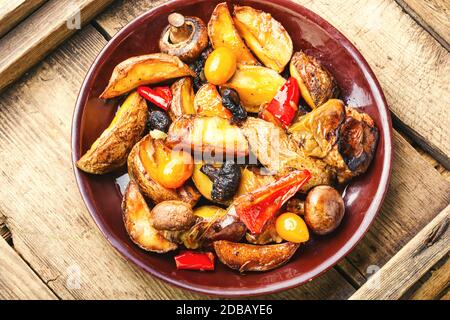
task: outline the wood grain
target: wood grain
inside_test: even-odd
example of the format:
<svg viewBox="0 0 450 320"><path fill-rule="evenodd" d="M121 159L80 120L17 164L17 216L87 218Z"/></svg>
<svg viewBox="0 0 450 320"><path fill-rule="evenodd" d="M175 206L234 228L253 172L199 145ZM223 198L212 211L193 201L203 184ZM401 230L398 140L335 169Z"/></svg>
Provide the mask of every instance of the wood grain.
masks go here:
<svg viewBox="0 0 450 320"><path fill-rule="evenodd" d="M399 5L407 12L438 41L448 50L450 50L450 2L447 0L396 0Z"/></svg>
<svg viewBox="0 0 450 320"><path fill-rule="evenodd" d="M398 299L436 263L450 251L450 206L448 206L429 224L424 228L404 247L391 259L364 285L349 299L353 300Z"/></svg>
<svg viewBox="0 0 450 320"><path fill-rule="evenodd" d="M364 238L357 247L347 258L359 271L356 277L360 274L368 276L368 268L381 267L405 245L440 212L450 203L450 182L441 175L421 156L411 156L419 153L399 134L394 132L394 156L392 174L389 190L379 215Z"/></svg>
<svg viewBox="0 0 450 320"><path fill-rule="evenodd" d="M36 299L55 300L57 298L51 291L27 265L7 243L4 239L0 237L0 300L27 300Z"/></svg>
<svg viewBox="0 0 450 320"><path fill-rule="evenodd" d="M312 10L330 22L353 42L370 64L382 86L397 125L407 132L416 141L450 170L450 145L447 140L450 135L450 118L448 104L450 100L450 54L427 32L407 14L401 8L394 0L333 0L294 0ZM165 1L128 0L124 2L118 1L120 5L111 7L96 19L97 23L108 35L113 35L135 17L160 4Z"/></svg>
<svg viewBox="0 0 450 320"><path fill-rule="evenodd" d="M0 98L0 163L9 163L8 168L0 167L0 183L3 187L0 197L0 209L7 217L15 248L44 280L62 299L184 299L203 299L207 297L171 287L146 274L120 256L100 233L85 208L76 186L70 159L70 135L72 114L78 92L87 70L98 53L106 43L103 37L92 26L88 26L36 68L18 84L7 90ZM280 299L345 299L356 290L335 271L331 270L320 278L302 287L269 297ZM80 271L81 286L77 290L66 285L74 269Z"/></svg>
<svg viewBox="0 0 450 320"><path fill-rule="evenodd" d="M0 38L35 10L48 0L8 0L6 1L0 1Z"/></svg>
<svg viewBox="0 0 450 320"><path fill-rule="evenodd" d="M428 300L435 299L440 296L444 296L450 285L450 259L447 258L446 262L442 266L435 270L431 271L431 276L410 296L407 298L414 300Z"/></svg>
<svg viewBox="0 0 450 320"><path fill-rule="evenodd" d="M10 84L24 73L32 66L43 59L47 54L76 31L76 18L78 14L82 25L89 21L97 14L103 10L113 0L50 0L22 23L0 40L0 86L0 91Z"/></svg>

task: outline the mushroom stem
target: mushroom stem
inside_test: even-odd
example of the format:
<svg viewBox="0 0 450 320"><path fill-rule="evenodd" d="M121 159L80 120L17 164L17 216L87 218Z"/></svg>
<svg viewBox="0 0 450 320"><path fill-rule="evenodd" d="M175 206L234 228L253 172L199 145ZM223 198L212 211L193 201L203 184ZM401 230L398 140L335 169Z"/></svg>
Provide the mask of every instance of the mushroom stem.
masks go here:
<svg viewBox="0 0 450 320"><path fill-rule="evenodd" d="M185 17L182 15L178 13L173 13L169 15L168 20L171 27L170 28L170 39L171 43L176 44L188 40L191 35L193 31L191 27L187 24L185 22Z"/></svg>

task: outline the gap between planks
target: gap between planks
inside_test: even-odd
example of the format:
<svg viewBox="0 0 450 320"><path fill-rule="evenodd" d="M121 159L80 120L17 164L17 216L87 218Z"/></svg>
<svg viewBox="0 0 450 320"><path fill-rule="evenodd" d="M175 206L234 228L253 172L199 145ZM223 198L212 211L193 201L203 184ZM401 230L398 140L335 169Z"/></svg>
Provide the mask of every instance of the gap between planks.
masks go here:
<svg viewBox="0 0 450 320"><path fill-rule="evenodd" d="M407 13L432 36L448 51L450 51L450 2L447 0L395 0L403 9Z"/></svg>

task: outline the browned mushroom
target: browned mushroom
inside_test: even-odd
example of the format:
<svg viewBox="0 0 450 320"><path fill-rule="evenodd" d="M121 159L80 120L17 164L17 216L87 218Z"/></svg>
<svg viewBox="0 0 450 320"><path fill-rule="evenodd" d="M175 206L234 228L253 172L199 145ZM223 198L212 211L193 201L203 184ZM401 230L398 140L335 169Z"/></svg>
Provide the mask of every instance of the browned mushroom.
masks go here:
<svg viewBox="0 0 450 320"><path fill-rule="evenodd" d="M196 60L208 45L208 37L206 25L200 18L194 17L184 17L182 14L174 13L168 16L169 24L164 30L161 36L159 45L161 52L176 56L186 63L190 63Z"/></svg>
<svg viewBox="0 0 450 320"><path fill-rule="evenodd" d="M327 186L318 186L310 191L307 197L305 205L305 221L310 229L315 233L321 235L325 235L334 231L340 224L343 218L345 210L344 202L340 194L334 188Z"/></svg>

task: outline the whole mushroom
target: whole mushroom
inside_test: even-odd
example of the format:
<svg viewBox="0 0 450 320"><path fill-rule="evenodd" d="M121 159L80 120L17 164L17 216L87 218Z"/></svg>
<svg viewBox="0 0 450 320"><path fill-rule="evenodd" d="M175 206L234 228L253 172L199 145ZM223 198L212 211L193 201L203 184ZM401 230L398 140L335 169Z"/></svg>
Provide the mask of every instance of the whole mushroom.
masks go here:
<svg viewBox="0 0 450 320"><path fill-rule="evenodd" d="M331 187L327 186L318 186L310 191L306 199L305 206L305 216L304 214L305 221L310 229L315 233L319 235L325 235L332 232L341 224L345 211L344 201L338 191Z"/></svg>
<svg viewBox="0 0 450 320"><path fill-rule="evenodd" d="M159 44L161 52L179 57L183 62L190 63L196 60L208 45L208 37L206 25L199 17L185 17L178 13L173 13L168 17L169 24L162 33Z"/></svg>

